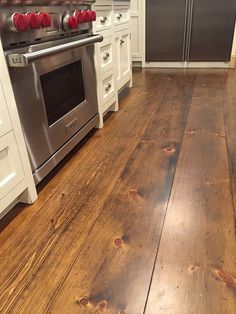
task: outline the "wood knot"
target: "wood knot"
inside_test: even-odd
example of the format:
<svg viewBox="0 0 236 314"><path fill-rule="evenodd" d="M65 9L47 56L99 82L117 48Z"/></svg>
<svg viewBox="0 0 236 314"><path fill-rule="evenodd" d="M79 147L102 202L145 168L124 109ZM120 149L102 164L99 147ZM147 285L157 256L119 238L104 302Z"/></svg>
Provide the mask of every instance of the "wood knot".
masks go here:
<svg viewBox="0 0 236 314"><path fill-rule="evenodd" d="M130 193L130 197L134 200L138 199L138 192L136 190L132 189L131 191L130 189L129 195Z"/></svg>
<svg viewBox="0 0 236 314"><path fill-rule="evenodd" d="M191 272L195 272L199 270L201 270L201 266L197 265L191 265L189 268L189 269Z"/></svg>
<svg viewBox="0 0 236 314"><path fill-rule="evenodd" d="M171 146L166 146L168 147L163 148L163 152L169 154L176 152L176 148Z"/></svg>
<svg viewBox="0 0 236 314"><path fill-rule="evenodd" d="M212 269L213 274L216 280L219 280L223 282L227 285L234 287L236 287L236 278L234 277L229 273L221 269Z"/></svg>
<svg viewBox="0 0 236 314"><path fill-rule="evenodd" d="M120 237L118 237L114 239L113 242L114 246L118 248L120 248L123 244L123 239Z"/></svg>
<svg viewBox="0 0 236 314"><path fill-rule="evenodd" d="M106 310L108 306L108 302L105 300L103 300L99 302L98 306L98 310L101 311L105 311Z"/></svg>
<svg viewBox="0 0 236 314"><path fill-rule="evenodd" d="M81 297L78 301L78 303L82 306L87 306L89 303L89 299L86 297Z"/></svg>
<svg viewBox="0 0 236 314"><path fill-rule="evenodd" d="M189 130L184 133L187 135L192 135L196 133L197 132L193 130Z"/></svg>

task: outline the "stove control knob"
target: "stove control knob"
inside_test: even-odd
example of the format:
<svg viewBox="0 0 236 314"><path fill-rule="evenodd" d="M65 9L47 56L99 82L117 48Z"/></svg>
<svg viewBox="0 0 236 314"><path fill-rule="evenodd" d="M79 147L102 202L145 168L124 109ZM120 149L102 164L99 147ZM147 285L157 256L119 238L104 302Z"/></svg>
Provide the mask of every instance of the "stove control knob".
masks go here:
<svg viewBox="0 0 236 314"><path fill-rule="evenodd" d="M90 11L86 10L88 11L81 11L84 12L84 22L89 22L90 20Z"/></svg>
<svg viewBox="0 0 236 314"><path fill-rule="evenodd" d="M28 20L25 15L17 12L12 14L9 20L9 26L12 31L19 32L17 31L21 32L26 31L28 28Z"/></svg>
<svg viewBox="0 0 236 314"><path fill-rule="evenodd" d="M30 29L39 29L41 25L41 19L39 15L35 13L28 12L26 13L26 17L28 20L28 24Z"/></svg>
<svg viewBox="0 0 236 314"><path fill-rule="evenodd" d="M45 28L50 27L52 23L50 14L43 12L39 12L38 14L40 18L41 22L41 27Z"/></svg>
<svg viewBox="0 0 236 314"><path fill-rule="evenodd" d="M89 21L94 22L92 21L96 21L96 11L88 11L89 15Z"/></svg>
<svg viewBox="0 0 236 314"><path fill-rule="evenodd" d="M78 28L78 22L77 18L73 17L75 16L66 15L63 19L63 26L65 30L73 30Z"/></svg>
<svg viewBox="0 0 236 314"><path fill-rule="evenodd" d="M83 11L75 11L73 14L73 16L77 19L78 23L79 24L85 22L85 12Z"/></svg>

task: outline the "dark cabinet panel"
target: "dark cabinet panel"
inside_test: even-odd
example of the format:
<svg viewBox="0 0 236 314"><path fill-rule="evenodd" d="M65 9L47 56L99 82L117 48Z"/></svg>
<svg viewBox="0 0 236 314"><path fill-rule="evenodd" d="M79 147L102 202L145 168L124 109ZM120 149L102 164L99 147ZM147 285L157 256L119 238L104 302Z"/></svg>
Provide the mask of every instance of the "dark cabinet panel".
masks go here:
<svg viewBox="0 0 236 314"><path fill-rule="evenodd" d="M197 61L230 61L235 22L236 0L146 0L146 62L152 62Z"/></svg>
<svg viewBox="0 0 236 314"><path fill-rule="evenodd" d="M234 31L235 19L235 0L193 0L193 6L192 23L190 47L189 61L229 61L231 56L231 51Z"/></svg>
<svg viewBox="0 0 236 314"><path fill-rule="evenodd" d="M147 0L146 3L146 61L150 62L153 61L155 62L160 61L162 62L167 61L182 61L184 53L183 50L184 44L186 9L186 0Z"/></svg>

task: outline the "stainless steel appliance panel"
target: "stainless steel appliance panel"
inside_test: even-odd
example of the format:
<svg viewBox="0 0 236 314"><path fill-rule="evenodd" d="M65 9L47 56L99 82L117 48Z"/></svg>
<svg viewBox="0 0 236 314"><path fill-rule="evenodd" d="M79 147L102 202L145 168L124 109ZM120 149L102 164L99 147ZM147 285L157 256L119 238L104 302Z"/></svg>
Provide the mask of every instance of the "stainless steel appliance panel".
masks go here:
<svg viewBox="0 0 236 314"><path fill-rule="evenodd" d="M51 0L53 1L45 0L34 0L24 1L18 0L20 1L8 0L2 0L0 3L0 7L4 7L9 6L9 7L17 5L38 6L47 6L54 5L55 7L55 4L65 7L66 5L83 4L91 4L95 2L95 0L80 0L76 2L77 1L71 0Z"/></svg>
<svg viewBox="0 0 236 314"><path fill-rule="evenodd" d="M93 62L94 46L90 45L44 57L25 67L17 67L9 68L9 71L20 116L31 161L33 171L39 167L51 156L59 149L91 119L97 114L96 81ZM51 75L55 71L65 68L68 70L67 66L81 61L82 71L82 77L78 78L78 91L84 89L84 98L82 92L81 103L72 104L68 103L68 106L72 106L68 112L62 112L66 114L60 118L60 114L56 111L56 117L54 122L51 112L51 120L49 118L45 102L46 93L43 89L42 84L42 79L47 74ZM55 89L51 93L55 93L55 99L68 97L68 91L64 89L71 88L72 103L76 97L74 97L75 89L75 84L73 74L65 70L65 77L70 79L67 85L63 86L58 80L58 86L54 83L46 84ZM29 51L36 51L51 47L54 43L49 42L32 46ZM14 51L8 51L8 54L12 54L27 53L26 48L22 48ZM68 40L72 41L68 39L57 41L57 44L63 44ZM54 106L60 105L59 101L52 105L52 111ZM57 77L59 80L63 79L62 75ZM83 80L83 87L79 86ZM77 77L81 73L77 71ZM52 101L52 95L48 99Z"/></svg>
<svg viewBox="0 0 236 314"><path fill-rule="evenodd" d="M189 56L189 61L229 61L231 56L231 52L235 22L235 0L192 0L192 17L191 36Z"/></svg>
<svg viewBox="0 0 236 314"><path fill-rule="evenodd" d="M183 61L184 57L184 52L187 18L188 0L146 0L146 61L151 62L179 61Z"/></svg>
<svg viewBox="0 0 236 314"><path fill-rule="evenodd" d="M96 21L96 11L91 9L91 1L44 1L35 0L31 1L19 1L12 3L4 0L5 5L0 9L0 26L1 40L5 54L14 93L31 163L33 173L36 184L40 182L92 128L98 124L98 112L96 80L94 61L94 44L102 41L104 37L98 34L92 35L92 22Z"/></svg>

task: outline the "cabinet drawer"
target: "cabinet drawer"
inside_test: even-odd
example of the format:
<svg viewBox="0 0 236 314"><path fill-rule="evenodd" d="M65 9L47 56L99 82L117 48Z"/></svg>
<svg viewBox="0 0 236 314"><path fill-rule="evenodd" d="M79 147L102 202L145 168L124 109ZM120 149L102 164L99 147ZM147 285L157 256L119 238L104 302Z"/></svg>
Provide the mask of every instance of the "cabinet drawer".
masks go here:
<svg viewBox="0 0 236 314"><path fill-rule="evenodd" d="M103 42L100 43L97 47L97 53L98 63L99 73L101 74L107 71L113 67L114 57L114 45L113 36L109 36L104 38Z"/></svg>
<svg viewBox="0 0 236 314"><path fill-rule="evenodd" d="M100 80L100 97L101 105L105 104L115 93L115 82L113 70L107 74L102 76Z"/></svg>
<svg viewBox="0 0 236 314"><path fill-rule="evenodd" d="M97 17L96 21L94 24L95 31L98 32L109 29L112 27L112 6L107 5L109 6L104 5L106 6L94 6L95 11L96 9Z"/></svg>
<svg viewBox="0 0 236 314"><path fill-rule="evenodd" d="M0 138L0 200L15 187L18 183L24 179L24 173L20 157L15 139L13 132L11 132Z"/></svg>
<svg viewBox="0 0 236 314"><path fill-rule="evenodd" d="M114 9L114 25L119 25L124 23L128 23L130 20L130 16L129 7L125 6L116 6Z"/></svg>
<svg viewBox="0 0 236 314"><path fill-rule="evenodd" d="M0 84L0 137L2 136L11 130L12 128L8 112L5 97L2 86L1 81Z"/></svg>

